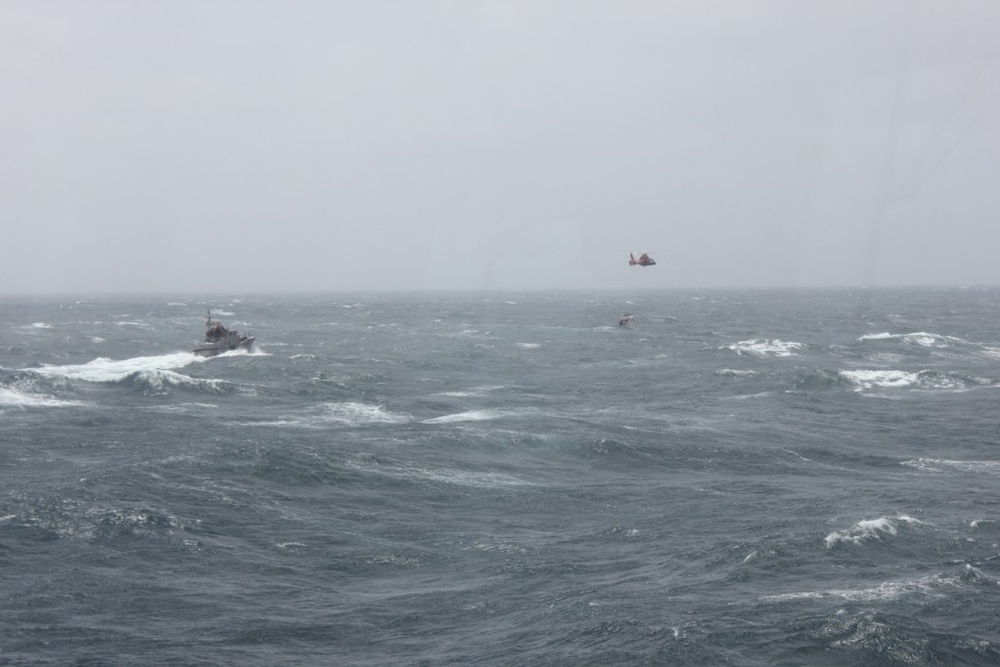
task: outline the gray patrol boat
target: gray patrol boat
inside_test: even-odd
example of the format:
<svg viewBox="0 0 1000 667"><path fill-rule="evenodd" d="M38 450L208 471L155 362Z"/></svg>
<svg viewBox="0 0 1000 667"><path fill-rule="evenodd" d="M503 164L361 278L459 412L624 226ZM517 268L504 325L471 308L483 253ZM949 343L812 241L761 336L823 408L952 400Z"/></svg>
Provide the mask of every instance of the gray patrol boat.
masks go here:
<svg viewBox="0 0 1000 667"><path fill-rule="evenodd" d="M206 327L205 341L194 348L193 353L200 356L214 356L224 352L239 349L243 349L250 352L255 341L255 336L241 335L235 330L229 330L221 322L212 320L210 311L208 311Z"/></svg>

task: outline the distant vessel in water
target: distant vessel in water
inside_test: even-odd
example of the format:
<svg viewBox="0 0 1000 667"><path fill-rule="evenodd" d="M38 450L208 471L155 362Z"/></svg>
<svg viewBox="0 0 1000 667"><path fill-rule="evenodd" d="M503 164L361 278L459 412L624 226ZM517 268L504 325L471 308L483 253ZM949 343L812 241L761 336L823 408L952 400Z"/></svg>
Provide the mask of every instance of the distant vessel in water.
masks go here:
<svg viewBox="0 0 1000 667"><path fill-rule="evenodd" d="M619 319L618 326L622 328L630 328L634 326L636 322L634 316L629 313L624 313Z"/></svg>
<svg viewBox="0 0 1000 667"><path fill-rule="evenodd" d="M211 320L211 311L207 315L205 341L194 348L193 352L200 356L213 356L225 352L238 349L251 350L255 341L255 336L240 335L236 330L229 330L220 322Z"/></svg>

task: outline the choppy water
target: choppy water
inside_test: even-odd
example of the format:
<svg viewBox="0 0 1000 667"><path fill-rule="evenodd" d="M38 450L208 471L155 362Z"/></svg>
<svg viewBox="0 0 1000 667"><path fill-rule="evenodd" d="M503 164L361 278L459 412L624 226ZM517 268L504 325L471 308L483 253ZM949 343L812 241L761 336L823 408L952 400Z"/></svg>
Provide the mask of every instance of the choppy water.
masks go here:
<svg viewBox="0 0 1000 667"><path fill-rule="evenodd" d="M999 664L1000 650L1000 291L991 290L793 291L418 295L166 296L0 299L0 661L9 664L402 665L863 664ZM257 335L259 350L202 360L192 354L208 306L227 324ZM638 318L631 330L614 325L626 309Z"/></svg>

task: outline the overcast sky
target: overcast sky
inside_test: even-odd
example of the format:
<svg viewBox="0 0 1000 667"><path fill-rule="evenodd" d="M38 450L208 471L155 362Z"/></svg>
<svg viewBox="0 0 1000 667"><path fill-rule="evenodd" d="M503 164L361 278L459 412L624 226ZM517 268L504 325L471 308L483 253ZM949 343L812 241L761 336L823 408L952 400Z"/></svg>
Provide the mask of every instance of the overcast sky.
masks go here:
<svg viewBox="0 0 1000 667"><path fill-rule="evenodd" d="M994 0L652 1L510 0L188 1L0 0L0 292L373 290L1000 284L1000 4ZM627 252L650 251L659 263L652 268L628 267Z"/></svg>

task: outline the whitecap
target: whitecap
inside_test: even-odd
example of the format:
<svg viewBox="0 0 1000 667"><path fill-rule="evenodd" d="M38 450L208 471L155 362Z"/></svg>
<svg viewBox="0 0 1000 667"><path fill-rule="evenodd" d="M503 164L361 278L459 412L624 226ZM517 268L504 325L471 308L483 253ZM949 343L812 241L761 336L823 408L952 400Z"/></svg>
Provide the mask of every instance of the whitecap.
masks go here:
<svg viewBox="0 0 1000 667"><path fill-rule="evenodd" d="M394 460L384 460L378 457L363 457L347 463L353 467L364 472L380 474L396 478L421 480L437 483L477 488L498 488L531 486L531 483L514 476L500 473L469 471L445 468L431 468Z"/></svg>
<svg viewBox="0 0 1000 667"><path fill-rule="evenodd" d="M960 338L956 337L923 332L915 332L917 333L906 334L902 338L905 343L914 344L924 347L949 347L953 345L967 345L971 343Z"/></svg>
<svg viewBox="0 0 1000 667"><path fill-rule="evenodd" d="M813 600L830 598L843 599L851 602L890 601L909 594L920 594L927 595L933 593L936 585L953 583L943 579L936 574L931 576L909 581L891 581L882 583L872 587L864 588L832 589L817 591L804 591L763 596L758 599L763 602L783 602L801 600Z"/></svg>
<svg viewBox="0 0 1000 667"><path fill-rule="evenodd" d="M973 473L977 474L1000 475L1000 461L956 460L921 458L901 462L902 465L927 472L943 473L948 472Z"/></svg>
<svg viewBox="0 0 1000 667"><path fill-rule="evenodd" d="M855 370L851 371L838 371L839 375L855 386L858 391L877 388L895 389L911 387L924 390L965 391L971 388L993 385L993 381L987 378L969 376L959 373L942 373L926 370L915 372L896 370Z"/></svg>
<svg viewBox="0 0 1000 667"><path fill-rule="evenodd" d="M831 533L824 538L824 542L827 548L831 548L836 545L842 543L860 544L864 541L880 540L884 537L891 537L896 535L901 527L905 525L924 525L920 520L904 515L896 517L888 517L884 516L877 519L863 520L848 529Z"/></svg>
<svg viewBox="0 0 1000 667"><path fill-rule="evenodd" d="M138 386L142 387L146 393L166 393L170 387L205 389L215 392L222 392L230 385L226 381L218 379L198 379L169 370L161 369L150 369L136 372L132 377Z"/></svg>
<svg viewBox="0 0 1000 667"><path fill-rule="evenodd" d="M903 362L905 358L904 354L896 352L874 352L866 355L866 360L882 365L895 365Z"/></svg>
<svg viewBox="0 0 1000 667"><path fill-rule="evenodd" d="M757 371L745 369L746 370L732 369L726 368L722 369L716 370L714 374L719 376L730 377L754 377L758 374Z"/></svg>
<svg viewBox="0 0 1000 667"><path fill-rule="evenodd" d="M861 342L883 340L898 340L905 344L914 345L927 348L937 348L950 347L956 345L969 345L969 342L961 338L926 332L916 332L901 334L893 334L886 332L864 335L857 339Z"/></svg>
<svg viewBox="0 0 1000 667"><path fill-rule="evenodd" d="M280 542L275 545L280 549L303 549L308 548L306 544L300 542L296 542Z"/></svg>
<svg viewBox="0 0 1000 667"><path fill-rule="evenodd" d="M745 400L757 398L763 398L772 396L772 392L766 391L750 394L744 394L731 396L723 398L722 400Z"/></svg>
<svg viewBox="0 0 1000 667"><path fill-rule="evenodd" d="M141 357L119 360L100 357L84 364L58 366L46 365L39 368L21 369L26 371L50 377L61 377L92 382L118 382L135 373L176 369L195 363L201 363L208 359L189 352L164 355Z"/></svg>
<svg viewBox="0 0 1000 667"><path fill-rule="evenodd" d="M189 402L185 403L160 405L151 406L147 409L160 412L179 413L184 413L203 412L207 410L217 410L219 406L217 404L197 402Z"/></svg>
<svg viewBox="0 0 1000 667"><path fill-rule="evenodd" d="M918 382L919 374L898 370L854 370L852 371L839 371L838 374L852 384L859 390L877 388L897 388L915 386Z"/></svg>
<svg viewBox="0 0 1000 667"><path fill-rule="evenodd" d="M244 422L240 425L249 426L308 428L320 428L335 424L340 424L352 427L359 427L374 424L390 424L405 423L413 419L409 415L393 413L381 406L355 402L333 402L320 405L306 414L292 415L273 420L257 422Z"/></svg>
<svg viewBox="0 0 1000 667"><path fill-rule="evenodd" d="M324 404L320 416L321 421L340 423L352 426L380 423L404 423L412 419L409 415L398 414L388 411L380 405L372 405L355 402L337 402Z"/></svg>
<svg viewBox="0 0 1000 667"><path fill-rule="evenodd" d="M804 347L802 343L791 341L784 341L777 339L752 339L744 341L740 341L734 344L730 345L726 348L735 352L740 355L747 354L752 354L760 357L771 355L780 357L791 356Z"/></svg>
<svg viewBox="0 0 1000 667"><path fill-rule="evenodd" d="M890 333L886 332L875 334L869 334L861 336L858 340L862 342L872 340L881 340L890 339L894 337L894 335Z"/></svg>
<svg viewBox="0 0 1000 667"><path fill-rule="evenodd" d="M0 387L0 406L9 407L29 408L40 407L54 407L77 406L83 405L83 402L57 399L47 396L39 395L27 392L23 392L13 389Z"/></svg>
<svg viewBox="0 0 1000 667"><path fill-rule="evenodd" d="M434 395L453 397L479 397L484 396L489 393L506 389L505 385L488 385L462 390L439 392Z"/></svg>
<svg viewBox="0 0 1000 667"><path fill-rule="evenodd" d="M531 553L528 548L515 543L505 542L501 542L491 539L487 540L481 540L469 546L463 548L464 552L472 550L484 552L493 552L505 554L512 554L521 555Z"/></svg>
<svg viewBox="0 0 1000 667"><path fill-rule="evenodd" d="M521 417L530 414L537 414L536 410L515 410L493 409L485 409L481 410L474 410L451 414L429 419L423 420L423 424L438 424L470 422L488 421L511 417Z"/></svg>

